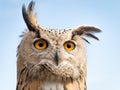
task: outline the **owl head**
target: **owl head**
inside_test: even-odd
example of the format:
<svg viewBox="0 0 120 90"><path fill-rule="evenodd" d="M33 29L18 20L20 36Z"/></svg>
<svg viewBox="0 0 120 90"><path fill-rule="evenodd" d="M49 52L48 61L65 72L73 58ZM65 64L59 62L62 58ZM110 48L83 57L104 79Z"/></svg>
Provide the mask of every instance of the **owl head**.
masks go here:
<svg viewBox="0 0 120 90"><path fill-rule="evenodd" d="M86 54L85 49L84 42L90 42L84 37L86 36L99 40L93 33L101 32L99 31L101 30L97 28L92 26L81 26L71 29L65 30L61 30L47 29L37 24L37 21L34 13L33 12L34 6L35 4L32 0L28 6L27 10L25 7L25 5L23 5L22 10L23 17L28 29L24 34L20 44L18 48L18 71L24 67L28 69L29 73L32 77L41 77L39 78L45 77L49 77L49 75L53 75L53 76L70 78L74 79L79 77L84 74L85 76L86 74Z"/></svg>

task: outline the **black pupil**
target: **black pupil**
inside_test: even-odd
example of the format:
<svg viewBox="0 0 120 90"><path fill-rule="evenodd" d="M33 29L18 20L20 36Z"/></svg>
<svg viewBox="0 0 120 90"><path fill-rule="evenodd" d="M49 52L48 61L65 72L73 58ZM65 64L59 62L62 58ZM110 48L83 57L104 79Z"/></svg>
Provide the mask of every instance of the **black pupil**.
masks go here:
<svg viewBox="0 0 120 90"><path fill-rule="evenodd" d="M67 44L67 48L71 48L71 45L69 44Z"/></svg>
<svg viewBox="0 0 120 90"><path fill-rule="evenodd" d="M43 47L43 42L40 42L39 45L41 47Z"/></svg>

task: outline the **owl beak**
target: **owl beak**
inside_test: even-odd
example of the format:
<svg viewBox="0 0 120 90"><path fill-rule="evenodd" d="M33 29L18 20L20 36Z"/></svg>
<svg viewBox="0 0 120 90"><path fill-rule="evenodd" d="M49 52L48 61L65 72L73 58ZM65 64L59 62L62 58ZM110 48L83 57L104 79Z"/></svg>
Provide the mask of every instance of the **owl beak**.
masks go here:
<svg viewBox="0 0 120 90"><path fill-rule="evenodd" d="M57 51L56 50L55 57L55 62L58 67L59 61L59 55Z"/></svg>

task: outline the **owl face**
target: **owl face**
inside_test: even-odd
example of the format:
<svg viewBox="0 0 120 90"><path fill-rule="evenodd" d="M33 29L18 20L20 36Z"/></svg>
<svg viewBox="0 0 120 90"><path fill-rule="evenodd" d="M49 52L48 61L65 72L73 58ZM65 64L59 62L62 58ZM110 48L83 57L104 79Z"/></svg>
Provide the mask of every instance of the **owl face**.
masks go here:
<svg viewBox="0 0 120 90"><path fill-rule="evenodd" d="M23 52L18 53L24 58L24 63L26 67L31 68L31 65L34 69L33 70L34 72L38 72L38 76L39 75L41 71L40 70L44 67L46 70L52 74L60 76L69 77L73 77L75 78L79 76L80 74L81 69L83 64L86 64L86 58L82 58L85 57L85 51L83 43L83 41L80 36L76 35L73 39L72 36L72 30L41 30L40 33L38 33L40 37L37 37L36 33L30 31L26 32L20 45L19 50ZM33 73L32 70L31 73Z"/></svg>
<svg viewBox="0 0 120 90"><path fill-rule="evenodd" d="M72 29L66 30L52 30L46 29L37 24L37 21L35 15L33 14L34 2L31 2L28 7L28 9L27 11L24 5L22 8L22 12L24 20L28 28L28 30L24 35L22 40L18 48L18 70L23 67L27 68L28 71L30 76L34 77L38 77L42 78L45 77L45 78L50 76L63 77L70 78L74 79L79 77L82 75L86 75L86 57L85 52L84 41L88 42L89 44L89 41L83 37L86 36L91 37L97 40L100 40L92 33L99 32L101 31L97 28L92 26L80 26Z"/></svg>

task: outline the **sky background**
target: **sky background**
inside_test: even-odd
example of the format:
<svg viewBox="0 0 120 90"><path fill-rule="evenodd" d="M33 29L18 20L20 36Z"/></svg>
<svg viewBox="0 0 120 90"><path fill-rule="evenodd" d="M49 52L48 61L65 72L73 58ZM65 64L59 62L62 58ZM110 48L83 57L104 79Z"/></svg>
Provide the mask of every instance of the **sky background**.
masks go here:
<svg viewBox="0 0 120 90"><path fill-rule="evenodd" d="M83 25L92 25L97 27L101 29L103 33L95 34L100 38L100 42L93 39L88 38L92 45L86 44L87 52L87 61L88 66L87 67L88 71L87 76L87 84L88 90L120 90L120 0L33 0L36 1L35 11L37 12L38 22L41 25L48 28L56 28L61 29L68 28L72 28L76 26ZM15 90L16 86L16 62L17 58L16 57L17 47L20 42L21 38L18 36L22 34L22 32L27 28L23 20L21 12L21 8L23 4L28 5L28 3L32 0L0 0L0 53L0 90Z"/></svg>

